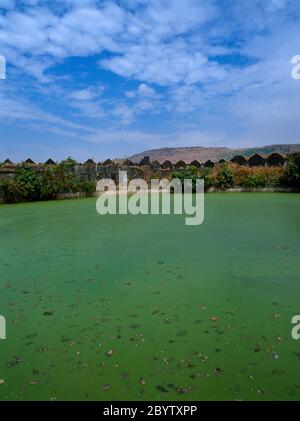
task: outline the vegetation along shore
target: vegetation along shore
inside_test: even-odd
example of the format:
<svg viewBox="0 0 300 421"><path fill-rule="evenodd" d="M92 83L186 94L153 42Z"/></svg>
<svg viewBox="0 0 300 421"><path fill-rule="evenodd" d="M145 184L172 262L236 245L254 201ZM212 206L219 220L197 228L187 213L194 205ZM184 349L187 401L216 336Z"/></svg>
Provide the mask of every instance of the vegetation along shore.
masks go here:
<svg viewBox="0 0 300 421"><path fill-rule="evenodd" d="M170 179L177 178L181 180L203 178L206 191L300 191L300 153L293 153L285 157L276 152L266 157L256 154L247 159L241 155L237 155L227 162L222 158L217 164L209 160L204 163L194 161L187 163L181 160L174 164L168 160L162 163L155 161L150 161L150 157L145 157L138 163L134 163L128 159L113 161L109 159L104 162L96 164L91 158L83 164L77 162L70 157L63 161L57 163L50 159L41 165L29 160L16 164L8 159L0 165L0 203L13 203L68 198L74 198L92 195L95 193L97 181L102 178L110 178L116 181L120 170L127 170L129 180L135 178L144 178L149 184L152 178L166 178Z"/></svg>

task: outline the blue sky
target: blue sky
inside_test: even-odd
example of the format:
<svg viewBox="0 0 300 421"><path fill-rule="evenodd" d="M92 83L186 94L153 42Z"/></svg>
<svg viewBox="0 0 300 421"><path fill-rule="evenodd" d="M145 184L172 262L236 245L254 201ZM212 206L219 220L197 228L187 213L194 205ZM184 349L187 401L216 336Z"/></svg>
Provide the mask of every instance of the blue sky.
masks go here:
<svg viewBox="0 0 300 421"><path fill-rule="evenodd" d="M91 157L98 161L108 158L123 157L147 149L168 146L218 146L241 147L280 143L299 143L300 80L293 80L291 58L300 53L300 9L298 0L121 0L117 1L87 0L0 0L0 52L7 60L7 79L0 81L0 161L8 157L15 161L31 157L35 160L62 159L70 155L80 161Z"/></svg>

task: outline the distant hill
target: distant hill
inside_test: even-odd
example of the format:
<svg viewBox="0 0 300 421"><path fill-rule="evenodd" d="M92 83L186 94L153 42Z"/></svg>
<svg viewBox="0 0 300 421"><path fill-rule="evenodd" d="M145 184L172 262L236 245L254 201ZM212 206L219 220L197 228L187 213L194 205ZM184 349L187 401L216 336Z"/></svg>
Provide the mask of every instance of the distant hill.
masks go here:
<svg viewBox="0 0 300 421"><path fill-rule="evenodd" d="M247 158L256 153L263 155L268 155L274 152L277 152L283 155L286 155L293 152L300 152L300 144L279 144L277 145L272 145L260 147L246 148L233 149L225 147L200 147L202 146L190 147L162 148L158 149L149 150L133 155L129 158L131 161L139 163L144 156L149 156L151 161L157 160L161 163L168 160L174 163L180 160L182 160L188 163L197 160L200 162L204 162L211 159L213 162L217 162L221 159L229 160L234 156L240 154Z"/></svg>

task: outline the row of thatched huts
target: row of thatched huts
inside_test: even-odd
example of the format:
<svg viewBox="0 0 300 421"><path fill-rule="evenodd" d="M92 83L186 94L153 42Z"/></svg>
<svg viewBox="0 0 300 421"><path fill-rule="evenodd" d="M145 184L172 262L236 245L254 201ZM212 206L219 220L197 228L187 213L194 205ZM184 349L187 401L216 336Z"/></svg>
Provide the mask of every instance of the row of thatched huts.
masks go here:
<svg viewBox="0 0 300 421"><path fill-rule="evenodd" d="M204 164L196 160L189 163L181 160L175 163L167 160L161 163L156 160L151 162L149 157L145 156L139 163L134 163L128 159L118 162L124 167L139 166L143 167L148 166L155 170L164 169L166 170L183 169L189 166L193 166L199 168L212 168L217 164L208 159ZM276 166L285 166L286 158L280 154L275 152L266 157L259 154L255 154L248 159L241 155L234 156L230 161L231 162L243 166L248 166L252 167L257 166L267 166L271 167ZM97 163L93 160L89 159L85 163L77 165L90 166L101 166L105 167L118 165L118 163L109 159L103 162ZM49 158L45 163L36 163L31 159L27 159L24 163L29 166L34 167L55 166L56 162ZM0 170L12 170L18 165L7 159L1 164ZM221 159L218 163L225 163L225 159Z"/></svg>

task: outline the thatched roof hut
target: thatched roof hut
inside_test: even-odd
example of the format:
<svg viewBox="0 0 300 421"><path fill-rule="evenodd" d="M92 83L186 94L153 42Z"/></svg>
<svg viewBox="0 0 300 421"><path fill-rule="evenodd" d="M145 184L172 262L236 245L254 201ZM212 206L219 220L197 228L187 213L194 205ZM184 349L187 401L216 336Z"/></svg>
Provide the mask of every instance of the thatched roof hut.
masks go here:
<svg viewBox="0 0 300 421"><path fill-rule="evenodd" d="M56 164L52 159L48 159L45 163L45 165L56 165Z"/></svg>
<svg viewBox="0 0 300 421"><path fill-rule="evenodd" d="M114 164L114 162L110 159L108 159L104 161L102 165L105 166L115 165Z"/></svg>
<svg viewBox="0 0 300 421"><path fill-rule="evenodd" d="M186 164L183 160L179 160L175 165L175 168L178 169L184 169L186 168Z"/></svg>
<svg viewBox="0 0 300 421"><path fill-rule="evenodd" d="M6 159L2 164L1 166L0 164L0 169L1 173L7 173L14 172L16 168L17 165L13 163L10 159Z"/></svg>
<svg viewBox="0 0 300 421"><path fill-rule="evenodd" d="M207 161L203 164L205 168L212 168L216 165L210 160Z"/></svg>
<svg viewBox="0 0 300 421"><path fill-rule="evenodd" d="M84 164L85 165L96 165L96 164L92 159L88 159Z"/></svg>
<svg viewBox="0 0 300 421"><path fill-rule="evenodd" d="M3 163L5 165L14 165L14 164L10 159L6 159Z"/></svg>
<svg viewBox="0 0 300 421"><path fill-rule="evenodd" d="M25 162L26 165L37 165L33 160L29 158L29 160L28 158Z"/></svg>
<svg viewBox="0 0 300 421"><path fill-rule="evenodd" d="M283 166L286 160L285 159L282 155L276 152L268 156L266 160L267 165L272 167L277 166Z"/></svg>
<svg viewBox="0 0 300 421"><path fill-rule="evenodd" d="M162 169L173 169L173 163L171 161L167 160L161 165Z"/></svg>
<svg viewBox="0 0 300 421"><path fill-rule="evenodd" d="M194 167L199 168L201 167L201 163L197 160L193 160L189 165Z"/></svg>
<svg viewBox="0 0 300 421"><path fill-rule="evenodd" d="M242 166L246 166L247 165L247 161L246 158L241 155L238 155L234 156L231 160L231 162Z"/></svg>
<svg viewBox="0 0 300 421"><path fill-rule="evenodd" d="M250 157L248 163L250 167L259 166L264 166L265 164L265 160L262 156L258 154L254 154L254 155Z"/></svg>
<svg viewBox="0 0 300 421"><path fill-rule="evenodd" d="M127 159L123 162L124 167L125 166L134 166L134 164L131 160Z"/></svg>

